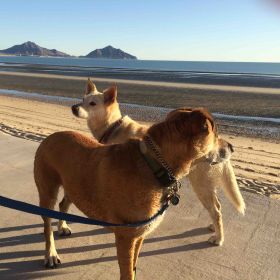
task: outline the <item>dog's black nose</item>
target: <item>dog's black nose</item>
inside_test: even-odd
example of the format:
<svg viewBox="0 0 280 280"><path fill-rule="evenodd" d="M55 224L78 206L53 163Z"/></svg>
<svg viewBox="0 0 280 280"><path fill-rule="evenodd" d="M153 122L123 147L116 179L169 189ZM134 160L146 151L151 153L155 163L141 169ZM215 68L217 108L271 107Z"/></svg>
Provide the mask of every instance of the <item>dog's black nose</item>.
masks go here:
<svg viewBox="0 0 280 280"><path fill-rule="evenodd" d="M226 156L226 150L223 148L222 147L219 151L219 155L221 159L222 157L224 159Z"/></svg>
<svg viewBox="0 0 280 280"><path fill-rule="evenodd" d="M76 116L78 115L78 106L76 105L74 105L70 108L72 109L72 113Z"/></svg>

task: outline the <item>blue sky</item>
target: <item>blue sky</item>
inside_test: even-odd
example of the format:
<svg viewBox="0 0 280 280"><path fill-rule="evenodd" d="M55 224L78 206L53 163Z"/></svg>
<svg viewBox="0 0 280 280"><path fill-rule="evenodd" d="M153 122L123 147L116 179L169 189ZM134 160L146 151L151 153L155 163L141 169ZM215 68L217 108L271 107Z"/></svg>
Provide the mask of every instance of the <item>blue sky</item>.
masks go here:
<svg viewBox="0 0 280 280"><path fill-rule="evenodd" d="M277 6L277 0L177 0L170 1L161 0L143 0L139 1L125 0L90 1L86 0L55 0L42 1L34 0L11 0L1 1L0 12L0 50L29 40L48 48L55 48L73 55L84 55L97 48L101 48L109 44L135 55L141 59L182 60L221 61L261 61L280 62L280 2Z"/></svg>

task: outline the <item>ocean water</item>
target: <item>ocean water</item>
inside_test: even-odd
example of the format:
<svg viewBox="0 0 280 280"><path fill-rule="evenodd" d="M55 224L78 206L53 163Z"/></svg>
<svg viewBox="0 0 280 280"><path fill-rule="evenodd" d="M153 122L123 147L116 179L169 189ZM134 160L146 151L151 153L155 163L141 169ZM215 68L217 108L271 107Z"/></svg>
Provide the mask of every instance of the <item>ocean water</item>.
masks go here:
<svg viewBox="0 0 280 280"><path fill-rule="evenodd" d="M100 59L80 58L70 57L72 58L50 57L22 56L0 56L0 65L11 64L27 64L51 66L86 68L103 68L117 71L126 69L130 71L140 72L138 71L150 72L157 71L162 72L166 71L179 72L210 73L231 74L248 74L280 76L280 63L264 63L242 62L209 62L187 61L170 61L148 60L130 60L108 59Z"/></svg>

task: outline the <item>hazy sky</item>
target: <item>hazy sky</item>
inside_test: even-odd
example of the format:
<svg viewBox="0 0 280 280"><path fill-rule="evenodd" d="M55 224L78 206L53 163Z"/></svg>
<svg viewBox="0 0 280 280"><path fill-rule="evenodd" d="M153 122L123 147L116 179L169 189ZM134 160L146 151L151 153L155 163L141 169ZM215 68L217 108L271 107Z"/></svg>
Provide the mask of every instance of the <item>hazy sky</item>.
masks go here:
<svg viewBox="0 0 280 280"><path fill-rule="evenodd" d="M84 55L97 48L101 48L109 44L135 55L141 59L185 60L240 61L263 61L280 62L280 0L172 0L168 1L162 0L108 0L104 1L82 0L50 0L46 1L32 0L11 0L0 2L0 49L4 49L16 44L20 44L29 40L48 48L55 48L73 55Z"/></svg>

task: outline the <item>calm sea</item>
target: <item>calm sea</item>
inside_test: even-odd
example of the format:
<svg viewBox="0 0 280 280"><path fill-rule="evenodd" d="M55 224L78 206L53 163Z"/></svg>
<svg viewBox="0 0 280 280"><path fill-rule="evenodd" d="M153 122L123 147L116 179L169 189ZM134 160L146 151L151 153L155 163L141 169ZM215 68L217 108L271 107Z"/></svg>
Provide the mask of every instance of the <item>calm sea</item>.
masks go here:
<svg viewBox="0 0 280 280"><path fill-rule="evenodd" d="M119 69L126 69L132 71L163 71L188 72L205 73L242 74L273 75L280 76L280 63L262 63L240 62L208 62L186 61L173 61L139 60L129 60L107 59L72 58L41 57L27 56L0 56L0 63L13 63L26 64L47 65L67 67L100 68L115 69L116 71Z"/></svg>

